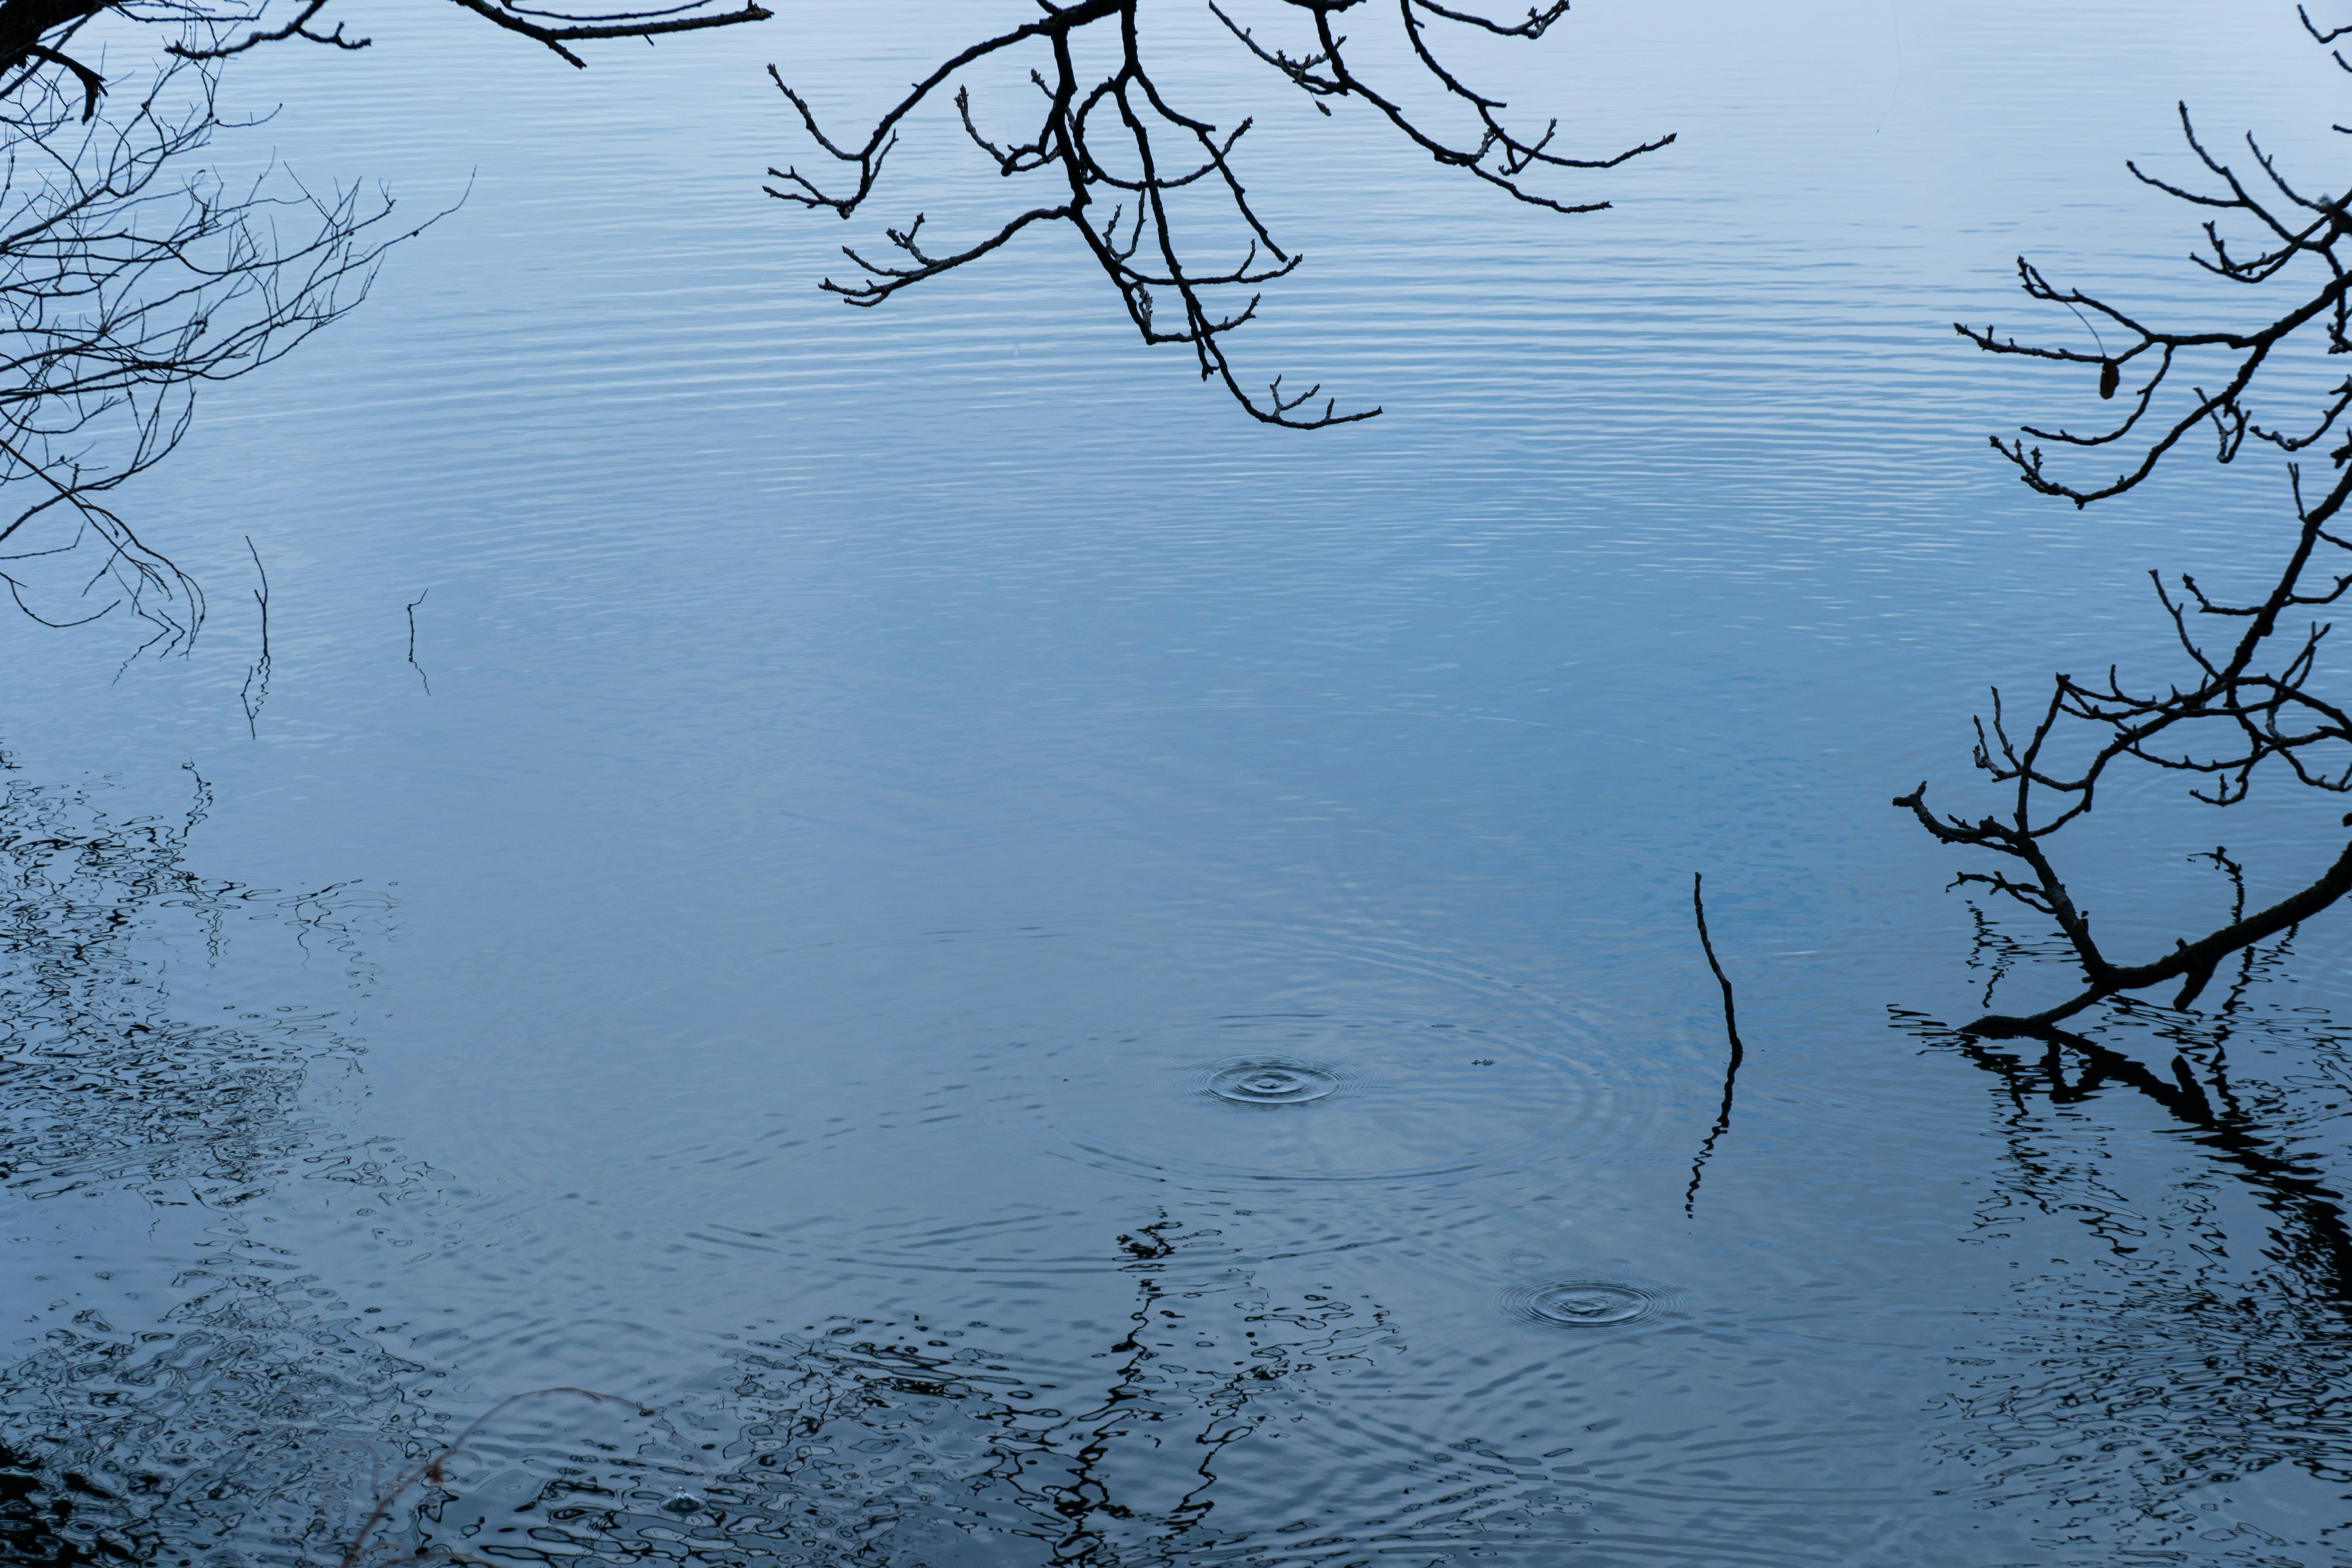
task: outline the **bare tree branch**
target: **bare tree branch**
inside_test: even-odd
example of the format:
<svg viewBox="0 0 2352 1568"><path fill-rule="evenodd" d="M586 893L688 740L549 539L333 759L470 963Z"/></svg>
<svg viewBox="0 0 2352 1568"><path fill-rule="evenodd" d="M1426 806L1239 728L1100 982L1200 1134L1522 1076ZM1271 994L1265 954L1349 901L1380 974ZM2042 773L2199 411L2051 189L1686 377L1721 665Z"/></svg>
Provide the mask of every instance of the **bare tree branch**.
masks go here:
<svg viewBox="0 0 2352 1568"><path fill-rule="evenodd" d="M202 591L108 504L109 493L163 459L186 432L194 388L267 365L362 300L389 234L390 202L347 191L318 195L273 173L237 191L184 163L203 152L219 124L208 66L184 60L164 65L145 94L119 112L77 127L72 103L51 83L20 88L0 136L0 578L17 605L48 625L81 624L121 607L149 621L163 647L184 647L203 618Z"/></svg>
<svg viewBox="0 0 2352 1568"><path fill-rule="evenodd" d="M2234 245L2217 217L2202 224L2203 246L2190 259L2215 278L2284 297L2245 325L2224 328L2164 327L2080 290L2060 289L2023 257L2017 263L2022 290L2033 300L2066 307L2091 330L2095 347L2089 350L2031 342L1957 322L1954 330L1988 352L2059 363L2100 366L2099 395L2109 400L2129 386L2124 416L2082 433L2063 426L2022 426L2019 437L1990 439L2031 488L2083 506L2131 489L2148 478L2168 453L2200 430L2210 430L2221 462L2234 459L2248 436L2292 454L2341 431L2340 419L2352 403L2352 382L2340 386L2320 410L2264 423L2256 409L2272 384L2263 372L2305 349L2329 353L2352 352L2352 276L2346 244L2352 232L2347 195L2301 195L2251 136L2245 143L2260 172L2260 184L2250 182L2202 142L2184 103L2179 109L2185 142L2217 189L2196 190L2129 167L2134 178L2189 205L2233 216L2252 230L2252 245ZM2131 455L2111 477L2077 477L2054 469L2040 441L2063 448L2120 447ZM2200 384L2183 387L2175 374L2187 363L2211 368ZM2120 340L2111 347L2097 328L2104 322Z"/></svg>
<svg viewBox="0 0 2352 1568"><path fill-rule="evenodd" d="M917 238L925 218L883 231L895 257L843 247L857 274L820 285L852 305L873 308L905 289L991 255L1034 225L1068 223L1111 285L1144 342L1188 346L1202 380L1218 382L1257 420L1305 429L1371 418L1378 407L1341 414L1318 385L1286 393L1278 375L1261 389L1243 383L1223 340L1256 315L1264 285L1289 275L1302 258L1277 241L1253 205L1234 153L1252 121L1223 128L1177 107L1155 79L1137 0L1047 1L1045 16L966 45L919 80L853 145L828 134L804 94L772 66L770 73L820 152L843 167L841 185L788 165L769 170L772 197L849 218L871 196L904 127L973 64L1015 50L1041 56L1030 74L1043 104L1013 138L992 137L979 126L967 87L956 86L952 101L965 133L1006 178L1034 174L1053 188L971 243L929 249ZM1552 149L1557 122L1522 135L1503 118L1505 104L1469 87L1436 52L1432 30L1463 29L1520 41L1538 38L1568 8L1562 2L1507 23L1423 0L1397 0L1398 26L1417 74L1465 123L1456 131L1438 129L1355 69L1333 22L1369 0L1267 0L1268 9L1299 22L1310 43L1270 45L1217 0L1209 8L1245 51L1329 111L1327 100L1360 100L1442 165L1464 171L1524 203L1567 214L1601 210L1607 202L1570 202L1528 182L1546 172L1606 170L1673 142L1670 135L1597 158L1574 157ZM1221 241L1195 237L1193 212L1171 199L1195 186L1222 194L1225 235Z"/></svg>
<svg viewBox="0 0 2352 1568"><path fill-rule="evenodd" d="M0 0L0 79L17 73L37 58L84 74L88 68L56 52L65 39L96 18L110 17L167 27L181 35L164 46L172 53L190 59L219 59L269 43L299 39L349 50L368 47L368 38L345 37L341 21L325 32L312 26L336 0ZM603 5L580 13L552 11L509 0L448 0L495 26L538 42L577 68L586 64L568 45L625 38L640 39L769 19L773 14L753 0L677 0L668 5Z"/></svg>
<svg viewBox="0 0 2352 1568"><path fill-rule="evenodd" d="M369 42L319 25L331 0L0 0L0 584L21 610L47 626L81 626L125 607L154 627L143 647L185 648L204 617L202 590L107 503L109 493L163 459L187 431L194 388L268 364L363 299L390 233L391 201L344 189L317 195L278 169L236 191L199 162L221 121L214 97L218 62L271 42L299 39L356 50ZM758 4L703 0L568 14L507 0L452 0L488 22L543 44L577 66L570 43L661 36L767 18ZM163 29L165 62L144 94L110 116L99 112L108 83L67 47L97 21Z"/></svg>
<svg viewBox="0 0 2352 1568"><path fill-rule="evenodd" d="M2071 947L2085 984L2073 998L2032 1016L1989 1015L1968 1027L1982 1036L2035 1035L2112 995L2178 980L2177 1007L2191 1006L2220 963L2326 909L2352 890L2352 844L2299 889L2250 915L2240 898L2228 922L2148 961L2123 963L2106 953L2044 842L2092 809L2111 767L2130 763L2189 775L2193 798L2221 807L2247 799L2257 771L2285 772L2297 784L2334 794L2352 794L2352 709L2314 686L2329 626L2305 617L2352 592L2352 543L2332 527L2352 496L2352 441L2342 439L2352 380L2265 422L2255 401L2273 395L2264 371L2294 357L2349 352L2351 196L2305 196L2252 137L2245 142L2259 174L2244 178L2200 142L2184 105L2179 114L2188 145L2212 184L2200 191L2131 170L2134 176L2190 205L2233 216L2252 229L2252 244L2235 244L2214 219L2202 223L2203 248L2191 258L2211 275L2262 292L2266 318L2227 328L2160 326L2091 293L2058 288L2021 258L2020 282L2030 299L2063 307L2091 333L2093 349L2021 342L1963 325L1956 329L1988 353L2100 369L2098 395L2110 400L2132 382L2124 415L2087 433L2027 425L2019 438L1992 440L2032 489L2084 506L2138 487L2188 436L2210 430L2221 462L2234 460L2249 437L2293 456L2330 440L2326 493L2306 502L2301 465L2286 465L2299 527L2268 591L2248 604L2219 602L2184 574L2177 595L2151 573L2187 676L2161 686L2127 685L2114 668L2089 680L2059 673L2038 719L2021 738L1995 690L1990 719L1977 721L1976 766L2008 793L2004 811L1970 819L1930 809L1924 785L1895 801L1939 841L2006 857L2021 873L1963 871L1957 883L1984 887L2052 921ZM2063 478L2028 438L2082 452L2118 446L2133 456L2113 479ZM2180 365L2212 363L2216 373L2204 385L2171 386ZM2210 616L2222 636L2210 640L2198 629Z"/></svg>

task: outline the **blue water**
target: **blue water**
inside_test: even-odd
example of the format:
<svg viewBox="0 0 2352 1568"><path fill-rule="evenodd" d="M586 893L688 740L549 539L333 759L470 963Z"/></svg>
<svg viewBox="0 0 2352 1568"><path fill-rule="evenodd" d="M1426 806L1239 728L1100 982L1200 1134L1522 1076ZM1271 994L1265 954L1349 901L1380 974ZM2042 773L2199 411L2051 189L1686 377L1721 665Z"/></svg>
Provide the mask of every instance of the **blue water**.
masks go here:
<svg viewBox="0 0 2352 1568"><path fill-rule="evenodd" d="M385 1539L530 1561L966 1564L2310 1564L2344 1558L2346 1327L2293 1220L2140 1097L2020 1098L1934 1029L1980 1012L1990 969L1950 856L1885 804L1924 777L1959 800L1982 689L2164 649L2146 569L2259 574L2279 544L2284 478L2201 461L2087 515L2027 493L1983 439L2087 392L1977 354L1953 320L2060 332L2013 292L2013 255L2167 309L2211 309L2183 260L2194 226L2121 165L2184 172L2174 101L2326 174L2351 87L2280 6L1586 4L1538 47L1494 53L1489 78L1599 152L1671 131L1673 148L1572 187L1614 208L1573 218L1516 208L1402 151L1364 118L1288 102L1183 6L1163 18L1181 78L1219 113L1258 113L1253 193L1307 258L1235 353L1384 415L1316 435L1262 428L1129 331L1066 237L1047 232L871 313L844 310L814 283L885 223L978 224L1000 189L943 121L917 127L869 223L803 214L760 194L761 171L810 154L764 63L856 120L1006 6L850 7L562 64L431 7L354 10L367 53L257 53L230 80L239 103L283 109L222 155L391 188L404 216L457 208L390 256L366 305L269 372L207 392L185 447L121 499L212 597L193 654L131 660L133 633L0 620L17 1056L8 1076L6 1443L79 1539L173 1563L334 1562L399 1468L509 1394L575 1384L651 1410L551 1395L500 1415L426 1513L404 1493ZM2225 839L2263 891L2296 885L2336 814L2284 795L2220 819L2156 780L2074 834L2076 879L2119 942L2152 949L2222 909L2227 890L2184 857ZM2341 1171L2348 921L2333 913L2245 990L2228 1058L2282 1146ZM1748 1042L1732 1123L1688 1192L1722 1089L1723 1017L1689 915L1697 871ZM1237 1104L1212 1079L1273 1063L1334 1086L1300 1103ZM270 576L271 685L251 725L240 700L259 639L247 536ZM1562 1286L1624 1291L1622 1321L1545 1316ZM2068 974L2029 952L1999 994L2055 1000ZM2160 1067L2175 1040L2115 1018L2099 1037Z"/></svg>

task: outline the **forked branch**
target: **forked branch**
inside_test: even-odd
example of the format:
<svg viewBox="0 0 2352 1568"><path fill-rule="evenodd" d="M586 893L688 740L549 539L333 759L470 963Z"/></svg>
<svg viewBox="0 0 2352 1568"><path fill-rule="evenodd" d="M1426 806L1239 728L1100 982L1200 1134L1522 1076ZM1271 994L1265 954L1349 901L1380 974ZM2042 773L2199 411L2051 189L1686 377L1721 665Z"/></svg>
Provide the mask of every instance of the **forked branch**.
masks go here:
<svg viewBox="0 0 2352 1568"><path fill-rule="evenodd" d="M2106 952L2048 850L2051 837L2093 809L2111 769L2128 763L2187 775L2194 799L2225 807L2247 799L2258 773L2287 774L2299 786L2352 795L2352 707L2318 686L2328 625L2310 617L2352 593L2352 544L2336 528L2352 492L2352 445L2342 424L2352 405L2352 379L2313 397L2278 371L2351 349L2351 195L2305 195L2250 136L2251 168L2242 172L2206 146L2183 106L2182 133L2207 183L2191 188L2131 168L2138 180L2206 213L2197 265L2252 292L2251 320L2228 325L2162 325L2092 293L2059 287L2021 258L2020 284L2031 300L2064 308L2090 335L2090 346L2028 342L1963 325L1956 329L1988 353L2097 369L2100 398L2127 397L2121 415L2087 428L2026 425L2018 437L1992 440L2032 488L2084 506L2138 487L2192 434L2209 433L2220 462L2232 462L2250 437L2292 457L2317 447L2327 466L2325 493L2307 500L2302 465L2286 465L2297 530L2266 592L2244 604L2218 600L2185 574L2176 592L2152 572L2185 671L2164 684L2126 683L2115 667L2090 679L2060 673L2030 731L2014 731L1999 691L1977 727L1976 766L2003 791L2003 809L1971 818L1930 809L1925 785L1894 801L1939 841L2002 857L2010 869L1961 872L1955 884L1980 886L2051 921L2070 945L2084 982L2073 998L2028 1016L1990 1015L1969 1027L1992 1037L2038 1033L2115 994L2178 981L2175 1007L2191 1006L2221 961L2326 909L2352 890L2352 844L2295 890L2252 915L2238 906L2225 923L2147 961L2120 962ZM2112 479L2061 474L2055 458L2116 447L2129 455ZM2321 32L2305 15L2305 26L2324 44L2343 34Z"/></svg>
<svg viewBox="0 0 2352 1568"><path fill-rule="evenodd" d="M772 197L849 218L870 197L908 123L955 83L952 102L962 130L1003 178L1033 176L1051 188L971 241L929 249L917 240L924 218L883 232L893 255L844 247L856 274L821 284L853 305L875 307L908 287L992 255L1032 226L1065 222L1074 228L1145 343L1188 347L1202 379L1218 382L1257 420L1310 429L1372 417L1378 407L1340 413L1318 385L1286 393L1278 375L1261 387L1244 383L1223 339L1257 315L1263 286L1291 274L1302 258L1275 237L1253 205L1234 155L1252 121L1222 128L1175 105L1155 78L1136 0L1078 0L952 52L887 110L855 144L835 139L803 94L772 66L771 75L816 147L838 167L839 183L787 165L769 170ZM1557 122L1523 134L1504 117L1506 104L1472 88L1440 54L1433 35L1460 30L1521 41L1539 38L1568 8L1560 2L1508 22L1423 0L1397 0L1398 23L1412 69L1460 123L1442 128L1355 68L1335 19L1368 0L1266 0L1266 7L1295 21L1306 42L1270 44L1218 0L1209 6L1246 53L1329 111L1328 100L1359 100L1442 165L1464 171L1527 204L1566 214L1600 210L1607 202L1570 201L1532 182L1548 172L1606 170L1673 142L1670 135L1596 158L1556 151ZM1029 74L1040 101L1010 137L983 130L960 76L979 62L1017 50L1036 57ZM1223 222L1202 218L1203 199L1213 194Z"/></svg>
<svg viewBox="0 0 2352 1568"><path fill-rule="evenodd" d="M351 191L317 195L286 179L233 190L190 168L217 127L210 65L168 60L146 93L83 125L68 90L54 78L20 88L14 103L14 133L44 154L0 174L0 584L22 611L48 626L79 625L121 609L150 623L149 647L184 647L204 617L201 590L109 504L110 493L166 458L186 431L195 389L268 364L363 300L389 231L390 203Z"/></svg>

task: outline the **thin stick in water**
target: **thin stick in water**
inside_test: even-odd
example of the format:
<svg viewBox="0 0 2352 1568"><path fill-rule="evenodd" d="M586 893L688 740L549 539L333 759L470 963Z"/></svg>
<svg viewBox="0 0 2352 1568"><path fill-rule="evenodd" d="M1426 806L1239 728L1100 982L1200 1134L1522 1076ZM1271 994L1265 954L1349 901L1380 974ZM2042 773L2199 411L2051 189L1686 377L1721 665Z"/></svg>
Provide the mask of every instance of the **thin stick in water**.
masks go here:
<svg viewBox="0 0 2352 1568"><path fill-rule="evenodd" d="M1720 1137L1727 1130L1734 1101L1736 1076L1744 1058L1744 1048L1737 1029L1734 990L1718 960L1708 932L1703 898L1703 873L1694 873L1693 901L1697 932L1707 962L1721 989L1728 1052L1718 1115L1695 1161L1685 1197L1685 1216L1693 1215L1704 1168Z"/></svg>
<svg viewBox="0 0 2352 1568"><path fill-rule="evenodd" d="M266 571L249 535L245 540L256 565L260 585L255 592L260 616L260 646L258 658L251 665L240 693L240 700L248 719L249 738L257 739L257 713L267 699L272 663L268 626L269 589Z"/></svg>
<svg viewBox="0 0 2352 1568"><path fill-rule="evenodd" d="M425 695L430 696L429 679L416 659L416 629L415 610L428 598L430 587L420 593L418 599L408 604L406 607L408 623L408 647L407 660L418 672Z"/></svg>

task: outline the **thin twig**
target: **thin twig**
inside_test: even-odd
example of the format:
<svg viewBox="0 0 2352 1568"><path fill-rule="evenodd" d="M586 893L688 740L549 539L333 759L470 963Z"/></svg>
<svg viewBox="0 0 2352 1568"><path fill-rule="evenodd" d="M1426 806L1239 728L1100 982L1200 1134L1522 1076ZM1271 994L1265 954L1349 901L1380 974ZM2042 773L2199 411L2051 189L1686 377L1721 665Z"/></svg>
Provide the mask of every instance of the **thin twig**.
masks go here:
<svg viewBox="0 0 2352 1568"><path fill-rule="evenodd" d="M467 1446L497 1417L523 1402L558 1395L574 1396L597 1405L617 1405L658 1424L684 1454L691 1456L691 1448L674 1426L656 1409L635 1400L574 1385L556 1385L511 1394L486 1409L443 1447L397 1474L389 1485L379 1489L373 1507L355 1532L340 1561L340 1568L361 1568L373 1560L373 1568L452 1559L487 1564L487 1560L438 1545L386 1560L374 1556L381 1548L375 1538L387 1525L399 1500L415 1488L440 1489L451 1461L470 1452Z"/></svg>
<svg viewBox="0 0 2352 1568"><path fill-rule="evenodd" d="M254 592L260 616L260 646L258 658L249 667L240 699L248 721L249 736L257 740L257 713L267 700L272 664L269 634L269 589L266 571L248 534L245 539L260 579L259 585Z"/></svg>
<svg viewBox="0 0 2352 1568"><path fill-rule="evenodd" d="M426 696L431 696L429 679L416 659L416 630L415 611L425 600L430 591L429 587L419 594L419 598L407 604L408 637L407 661L417 670Z"/></svg>
<svg viewBox="0 0 2352 1568"><path fill-rule="evenodd" d="M1251 119L1221 127L1179 109L1158 79L1137 0L1070 0L1010 29L965 44L914 84L857 140L829 135L806 96L772 65L769 75L840 178L821 180L790 163L769 169L771 196L847 219L873 195L903 131L927 103L951 98L963 132L998 177L1041 180L966 243L934 242L923 235L924 217L882 230L886 244L842 247L856 274L826 278L819 286L853 306L877 307L905 289L998 254L1032 230L1066 222L1115 290L1121 309L1146 344L1188 347L1200 380L1219 383L1255 420L1308 430L1373 417L1378 407L1339 412L1318 385L1285 391L1284 377L1248 382L1229 356L1225 336L1256 318L1264 286L1290 275L1303 258L1279 242L1253 204L1236 157ZM1440 57L1432 39L1465 28L1510 39L1534 40L1568 10L1564 0L1507 24L1424 0L1403 0L1399 16L1406 86L1391 97L1349 60L1347 39L1331 32L1331 12L1350 9L1358 0L1293 0L1305 48L1264 41L1215 3L1210 7L1251 58L1328 112L1332 98L1361 103L1440 165L1489 184L1514 200L1563 214L1600 211L1607 202L1573 202L1539 187L1537 177L1607 170L1668 144L1671 135L1590 159L1554 150L1555 121L1515 131L1499 114L1506 105L1466 84ZM981 62L1018 53L1040 57L1029 74L1043 100L1012 133L984 128L959 76ZM1223 234L1204 240L1199 223L1221 212Z"/></svg>
<svg viewBox="0 0 2352 1568"><path fill-rule="evenodd" d="M1707 962L1721 989L1728 1051L1718 1114L1694 1163L1685 1198L1685 1216L1695 1214L1695 1202L1705 1167L1719 1138L1727 1131L1734 1102L1736 1077L1744 1058L1744 1047L1736 1025L1736 1003L1733 987L1717 958L1708 931L1703 900L1703 874L1694 872L1692 897L1697 932Z"/></svg>
<svg viewBox="0 0 2352 1568"><path fill-rule="evenodd" d="M2256 325L2169 323L2052 280L2027 258L2018 259L2019 284L2031 300L2064 309L2092 331L2096 352L2023 342L1989 327L1958 329L1985 352L2046 363L2075 375L2095 367L2099 399L2123 401L2084 430L2027 425L1994 444L2032 489L2085 506L2138 487L2195 435L2229 464L2253 440L2281 451L2297 529L2286 536L2266 590L2232 604L2183 574L2176 588L2151 572L2183 668L2168 679L2126 681L2116 665L2086 679L2057 673L2032 728L1994 691L1990 717L1978 720L1973 762L2004 794L2000 811L1968 817L1928 806L1925 784L1893 801L1939 842L2007 858L2008 869L1965 870L1955 879L2011 899L2057 927L2081 972L2082 986L2067 1000L2030 1015L1989 1015L1967 1026L1986 1037L2036 1036L2109 998L2162 984L2177 984L2173 1007L2189 1009L2222 963L2352 895L2352 844L2323 866L2315 852L2294 875L2302 887L2250 915L2235 863L2216 853L2238 891L2229 920L2139 963L2120 961L2070 889L2047 840L2094 808L2111 765L2143 766L2186 774L2192 798L2224 808L2248 798L2257 771L2324 792L2352 795L2352 703L2325 692L2317 677L2330 626L2316 616L2352 595L2351 542L2335 524L2352 508L2352 379L2328 386L2280 385L2273 367L2307 364L2313 355L2352 353L2352 195L2303 195L2256 141L2246 141L2256 168L2241 173L2202 140L2183 104L2180 129L2201 173L2190 186L2130 170L2140 182L2200 211L2203 247L2191 259L2211 275L2254 291ZM2306 494L2304 468L2323 452L2330 468L2321 494ZM2193 385L2171 375L2182 364L2197 365ZM2322 44L2335 37L2304 17ZM2111 348L2099 324L2124 334Z"/></svg>

